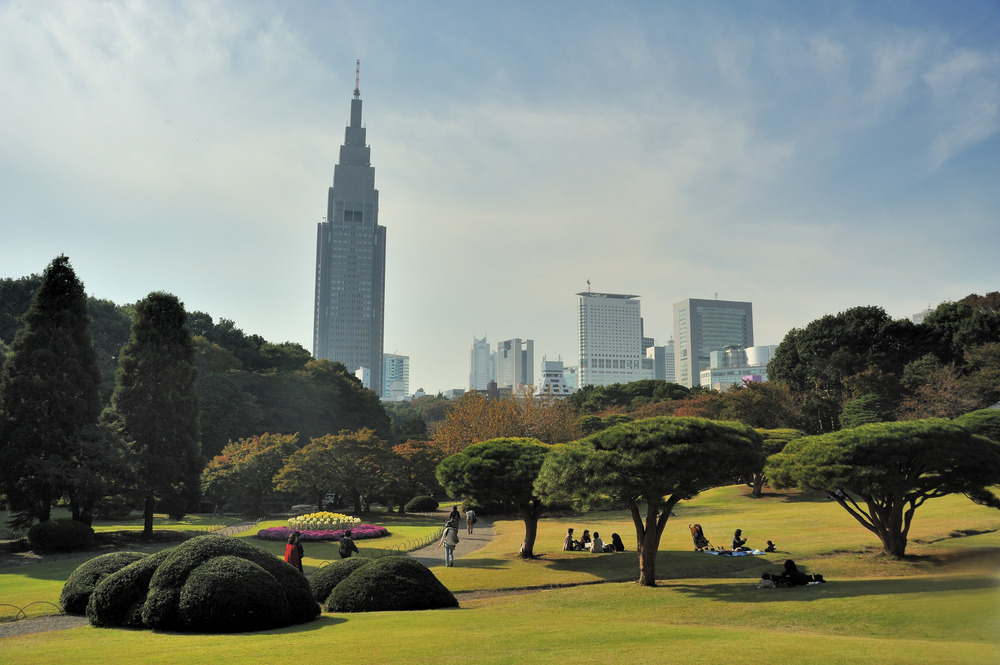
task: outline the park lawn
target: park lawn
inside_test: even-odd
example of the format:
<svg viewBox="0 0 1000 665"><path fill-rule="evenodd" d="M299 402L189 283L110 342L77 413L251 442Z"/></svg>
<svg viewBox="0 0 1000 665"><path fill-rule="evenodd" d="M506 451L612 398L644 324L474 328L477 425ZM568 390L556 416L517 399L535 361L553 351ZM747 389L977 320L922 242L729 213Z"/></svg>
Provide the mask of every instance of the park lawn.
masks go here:
<svg viewBox="0 0 1000 665"><path fill-rule="evenodd" d="M736 486L712 490L680 505L666 527L657 564L658 585L654 590L627 583L586 584L638 578L634 531L628 514L621 510L540 520L534 561L519 561L515 555L524 533L522 521L498 520L494 542L456 562L455 568L434 567L435 575L458 595L462 609L430 612L326 615L316 622L283 630L235 636L166 634L86 628L3 639L4 655L32 662L105 662L116 657L131 663L174 662L270 662L285 656L292 641L299 654L348 652L354 663L382 663L390 660L493 663L552 662L589 656L640 663L691 663L717 659L806 663L979 663L1000 661L1000 576L1000 512L955 496L931 501L918 510L910 535L910 557L901 562L879 555L878 541L834 503L819 495L784 491L753 500ZM729 558L694 552L686 524L698 521L714 544L728 545L733 529L741 527L753 546L772 538L782 550L776 555ZM617 530L630 551L623 554L564 553L560 550L566 527L599 531L606 539ZM809 572L822 573L831 583L794 589L756 589L756 582L763 570L775 570L790 556ZM28 577L57 597L62 580L81 560L15 568L17 577ZM579 586L496 596L483 591L573 585ZM435 530L441 521L433 516L422 529ZM404 523L388 527L402 539ZM316 560L336 557L319 551Z"/></svg>
<svg viewBox="0 0 1000 665"><path fill-rule="evenodd" d="M240 521L237 517L207 514L193 514L185 516L183 520L172 520L165 514L154 514L153 531L160 529L167 530L200 530L209 531L215 528L229 526ZM125 531L144 530L144 521L142 515L134 512L127 518L120 520L95 520L92 525L95 532L106 531ZM71 513L67 508L57 508L52 509L51 519L71 519ZM6 524L10 518L10 514L6 511L0 511L0 524Z"/></svg>
<svg viewBox="0 0 1000 665"><path fill-rule="evenodd" d="M13 662L88 664L118 659L131 663L241 663L271 663L286 657L292 643L300 659L311 660L311 654L340 654L359 664L394 662L485 663L562 662L579 658L581 653L634 663L685 664L731 660L734 650L747 662L791 662L809 665L997 662L1000 653L996 640L996 580L935 576L903 579L857 580L793 589L757 589L753 579L693 579L646 589L630 583L584 586L464 601L460 610L323 615L318 621L282 630L240 635L189 635L85 628L8 638L3 641L5 655Z"/></svg>

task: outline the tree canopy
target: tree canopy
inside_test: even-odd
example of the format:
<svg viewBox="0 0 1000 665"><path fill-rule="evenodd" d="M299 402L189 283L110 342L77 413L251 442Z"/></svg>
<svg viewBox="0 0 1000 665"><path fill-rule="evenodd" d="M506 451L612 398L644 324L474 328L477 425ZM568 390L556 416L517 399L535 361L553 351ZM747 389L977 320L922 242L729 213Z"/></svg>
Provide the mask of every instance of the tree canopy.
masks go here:
<svg viewBox="0 0 1000 665"><path fill-rule="evenodd" d="M532 558L538 519L544 509L544 504L535 491L534 484L546 456L552 448L536 439L505 437L488 440L468 446L461 451L444 459L437 468L437 478L451 496L464 498L480 505L496 502L516 507L525 524L525 535L519 554L523 558Z"/></svg>
<svg viewBox="0 0 1000 665"><path fill-rule="evenodd" d="M49 519L52 503L66 494L72 496L78 468L88 459L82 455L84 430L96 425L101 408L98 389L100 380L95 351L90 336L86 294L67 257L59 256L46 268L23 321L24 325L17 331L0 375L0 478L9 504L19 522Z"/></svg>
<svg viewBox="0 0 1000 665"><path fill-rule="evenodd" d="M536 490L543 501L577 501L582 503L610 496L624 503L630 511L635 527L639 553L639 584L655 587L655 560L663 530L675 505L711 487L733 483L749 469L760 466L762 457L760 435L746 425L695 418L660 417L621 424L596 433L580 441L556 447L547 458L536 483Z"/></svg>
<svg viewBox="0 0 1000 665"><path fill-rule="evenodd" d="M138 303L129 341L122 350L110 416L118 421L138 463L140 491L144 497L144 534L152 534L154 504L157 498L168 502L168 512L174 513L199 495L202 462L200 445L199 406L195 388L196 372L192 336L185 327L186 311L175 295L155 291Z"/></svg>
<svg viewBox="0 0 1000 665"><path fill-rule="evenodd" d="M778 453L769 458L765 472L775 486L824 491L862 525L878 537L886 554L899 558L905 555L908 533L915 511L927 500L955 493L981 493L989 486L1000 483L1000 444L944 418L891 423L880 423L792 440Z"/></svg>

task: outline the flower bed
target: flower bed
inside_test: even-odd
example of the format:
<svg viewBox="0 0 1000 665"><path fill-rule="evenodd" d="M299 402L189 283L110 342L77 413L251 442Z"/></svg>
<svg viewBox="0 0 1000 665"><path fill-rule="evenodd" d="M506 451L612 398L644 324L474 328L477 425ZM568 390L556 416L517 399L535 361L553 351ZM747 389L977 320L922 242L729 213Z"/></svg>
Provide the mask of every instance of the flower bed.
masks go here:
<svg viewBox="0 0 1000 665"><path fill-rule="evenodd" d="M329 530L304 530L285 527L272 527L259 530L256 537L267 540L276 540L285 541L292 532L298 530L300 534L300 538L305 541L338 541L344 533L345 529ZM361 524L351 527L353 540L360 540L378 538L388 536L389 532L385 527L369 524Z"/></svg>
<svg viewBox="0 0 1000 665"><path fill-rule="evenodd" d="M348 528L353 528L361 523L361 519L338 513L327 512L323 512L312 513L292 518L288 520L288 527L293 530L306 531L334 530Z"/></svg>

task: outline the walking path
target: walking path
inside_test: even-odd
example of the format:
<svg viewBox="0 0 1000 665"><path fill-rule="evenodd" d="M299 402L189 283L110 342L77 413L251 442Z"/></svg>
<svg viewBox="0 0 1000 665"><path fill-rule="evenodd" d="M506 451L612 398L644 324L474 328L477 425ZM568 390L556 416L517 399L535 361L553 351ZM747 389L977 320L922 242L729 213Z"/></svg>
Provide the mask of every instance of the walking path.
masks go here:
<svg viewBox="0 0 1000 665"><path fill-rule="evenodd" d="M483 547L493 540L495 534L492 522L480 517L475 525L473 534L468 534L463 520L458 527L460 541L455 548L456 565L458 565L457 560ZM438 541L407 554L429 568L437 566L443 566L445 551Z"/></svg>

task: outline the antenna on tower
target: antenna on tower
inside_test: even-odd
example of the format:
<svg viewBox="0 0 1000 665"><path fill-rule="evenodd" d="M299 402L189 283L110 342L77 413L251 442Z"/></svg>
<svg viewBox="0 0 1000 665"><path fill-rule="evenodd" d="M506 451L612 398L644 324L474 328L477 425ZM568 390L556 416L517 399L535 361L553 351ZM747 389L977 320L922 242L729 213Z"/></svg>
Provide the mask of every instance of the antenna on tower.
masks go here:
<svg viewBox="0 0 1000 665"><path fill-rule="evenodd" d="M360 61L358 58L356 61L356 79L355 83L354 96L356 99L360 97L359 79L360 77Z"/></svg>

